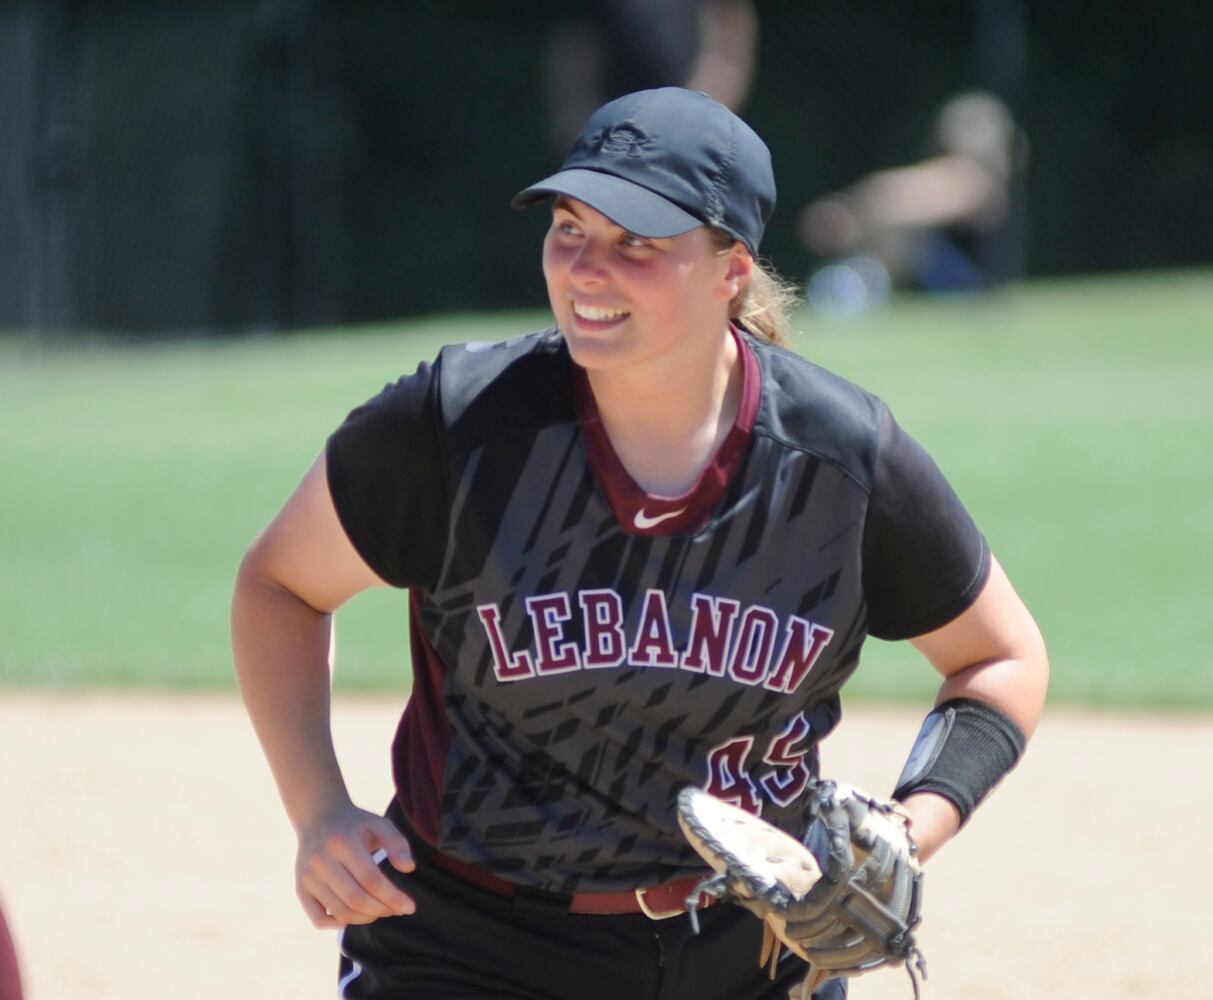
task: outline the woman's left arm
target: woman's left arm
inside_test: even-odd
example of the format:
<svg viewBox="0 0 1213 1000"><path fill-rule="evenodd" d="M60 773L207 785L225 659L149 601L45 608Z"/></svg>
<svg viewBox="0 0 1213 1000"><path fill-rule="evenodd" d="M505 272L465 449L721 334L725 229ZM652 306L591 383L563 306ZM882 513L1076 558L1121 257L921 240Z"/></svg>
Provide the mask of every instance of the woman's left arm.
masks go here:
<svg viewBox="0 0 1213 1000"><path fill-rule="evenodd" d="M1047 651L1039 628L998 562L991 557L991 571L981 594L967 610L944 627L909 640L944 677L936 701L936 706L958 698L984 703L1003 713L1019 727L1025 739L1030 738L1042 714L1049 674ZM961 828L961 813L950 800L934 792L922 791L911 794L903 801L913 820L912 831L920 850L920 860L925 861Z"/></svg>

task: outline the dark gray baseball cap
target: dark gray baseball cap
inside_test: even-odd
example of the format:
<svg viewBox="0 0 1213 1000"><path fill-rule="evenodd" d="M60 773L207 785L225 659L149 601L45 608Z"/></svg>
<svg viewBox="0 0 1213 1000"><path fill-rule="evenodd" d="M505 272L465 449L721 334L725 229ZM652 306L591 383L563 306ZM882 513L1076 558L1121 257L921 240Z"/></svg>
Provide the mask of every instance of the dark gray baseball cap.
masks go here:
<svg viewBox="0 0 1213 1000"><path fill-rule="evenodd" d="M611 101L593 113L558 172L519 192L510 203L519 210L551 197L565 195L584 202L630 232L652 238L677 236L704 224L721 228L743 242L754 256L775 204L775 185L769 150L760 137L732 111L703 93L672 87L632 93Z"/></svg>

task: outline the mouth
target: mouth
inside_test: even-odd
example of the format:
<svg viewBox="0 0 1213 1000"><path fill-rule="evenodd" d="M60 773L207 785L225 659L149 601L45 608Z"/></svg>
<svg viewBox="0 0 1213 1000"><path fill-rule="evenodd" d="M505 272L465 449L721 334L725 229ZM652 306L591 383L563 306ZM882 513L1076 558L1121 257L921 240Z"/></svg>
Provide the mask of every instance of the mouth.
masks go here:
<svg viewBox="0 0 1213 1000"><path fill-rule="evenodd" d="M574 301L572 305L572 311L576 319L581 323L594 326L609 326L620 322L630 316L630 312L625 309L600 306Z"/></svg>

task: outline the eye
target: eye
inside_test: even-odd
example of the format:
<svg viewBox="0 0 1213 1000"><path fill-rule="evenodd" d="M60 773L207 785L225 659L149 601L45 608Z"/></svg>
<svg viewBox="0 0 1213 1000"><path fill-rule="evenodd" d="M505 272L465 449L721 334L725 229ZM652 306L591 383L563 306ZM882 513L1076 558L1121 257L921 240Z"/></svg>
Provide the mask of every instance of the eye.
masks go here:
<svg viewBox="0 0 1213 1000"><path fill-rule="evenodd" d="M630 232L626 232L620 237L620 242L624 247L635 249L644 248L648 248L653 245L649 239Z"/></svg>
<svg viewBox="0 0 1213 1000"><path fill-rule="evenodd" d="M569 237L575 237L580 235L580 229L575 222L568 219L557 219L553 221L553 231L562 236Z"/></svg>

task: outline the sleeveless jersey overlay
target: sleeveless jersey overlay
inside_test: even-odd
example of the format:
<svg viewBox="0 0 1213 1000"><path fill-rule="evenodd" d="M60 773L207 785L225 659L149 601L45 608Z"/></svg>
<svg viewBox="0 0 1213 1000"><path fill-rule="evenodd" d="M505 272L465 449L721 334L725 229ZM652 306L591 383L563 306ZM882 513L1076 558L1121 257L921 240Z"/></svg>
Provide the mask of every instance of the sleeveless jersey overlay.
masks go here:
<svg viewBox="0 0 1213 1000"><path fill-rule="evenodd" d="M678 830L673 803L681 786L697 785L801 836L802 794L817 765L816 745L839 721L839 690L856 668L866 635L902 639L941 627L973 603L990 564L986 542L931 459L899 428L880 399L798 356L738 333L745 369L739 421L700 481L683 497L648 498L612 454L583 374L572 362L556 329L497 344L453 346L349 415L328 443L329 486L342 525L367 564L392 585L409 588L414 687L393 747L398 800L417 831L437 849L522 884L552 891L611 890L659 883L703 867Z"/></svg>

